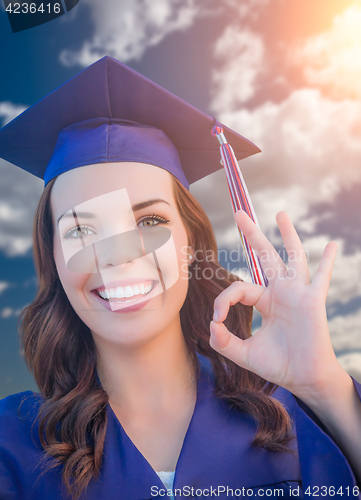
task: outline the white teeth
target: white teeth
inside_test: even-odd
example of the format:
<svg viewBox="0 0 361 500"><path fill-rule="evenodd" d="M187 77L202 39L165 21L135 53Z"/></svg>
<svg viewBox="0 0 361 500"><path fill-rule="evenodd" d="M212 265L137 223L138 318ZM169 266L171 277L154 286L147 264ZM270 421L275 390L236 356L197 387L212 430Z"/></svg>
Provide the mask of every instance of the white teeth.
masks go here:
<svg viewBox="0 0 361 500"><path fill-rule="evenodd" d="M143 282L142 284L134 285L133 287L127 286L124 288L120 287L101 290L98 290L99 295L104 299L116 298L133 297L134 295L145 294L149 293L152 288L152 284L147 285L145 286Z"/></svg>

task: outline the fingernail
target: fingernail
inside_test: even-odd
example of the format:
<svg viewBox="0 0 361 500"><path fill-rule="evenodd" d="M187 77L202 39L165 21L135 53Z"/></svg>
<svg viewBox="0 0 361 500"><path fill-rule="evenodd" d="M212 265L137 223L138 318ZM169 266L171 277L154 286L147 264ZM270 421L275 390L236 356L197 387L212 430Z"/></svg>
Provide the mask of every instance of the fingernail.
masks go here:
<svg viewBox="0 0 361 500"><path fill-rule="evenodd" d="M216 309L214 312L213 317L213 321L217 322L218 321L220 316L220 312Z"/></svg>
<svg viewBox="0 0 361 500"><path fill-rule="evenodd" d="M210 345L214 350L218 350L219 346L219 340L216 332L214 331L216 327L214 321L211 321L210 326Z"/></svg>

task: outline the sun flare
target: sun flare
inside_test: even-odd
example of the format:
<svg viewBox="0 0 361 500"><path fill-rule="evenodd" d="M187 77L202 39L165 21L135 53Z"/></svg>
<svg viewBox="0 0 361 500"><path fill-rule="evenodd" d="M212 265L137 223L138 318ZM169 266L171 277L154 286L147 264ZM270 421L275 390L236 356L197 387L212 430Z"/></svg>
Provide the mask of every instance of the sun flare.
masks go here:
<svg viewBox="0 0 361 500"><path fill-rule="evenodd" d="M341 13L335 16L331 29L307 39L293 52L297 62L302 65L305 78L308 84L320 88L330 97L336 99L361 99L361 88L359 82L361 78L361 2L357 1L350 5Z"/></svg>

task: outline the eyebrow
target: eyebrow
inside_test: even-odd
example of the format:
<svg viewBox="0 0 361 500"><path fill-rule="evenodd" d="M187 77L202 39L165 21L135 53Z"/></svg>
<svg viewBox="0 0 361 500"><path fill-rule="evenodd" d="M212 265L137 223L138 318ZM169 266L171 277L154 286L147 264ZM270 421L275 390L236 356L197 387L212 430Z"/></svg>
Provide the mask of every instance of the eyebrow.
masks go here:
<svg viewBox="0 0 361 500"><path fill-rule="evenodd" d="M162 199L156 198L157 199L152 199L132 205L132 210L135 212L153 205L159 203L165 203L170 206L170 204L166 201ZM87 218L89 219L97 217L92 213L90 212L75 212L75 209L74 211L76 214L77 218ZM73 213L73 211L69 211L59 217L58 221L57 219L57 224L59 224L59 221L63 218L74 218Z"/></svg>

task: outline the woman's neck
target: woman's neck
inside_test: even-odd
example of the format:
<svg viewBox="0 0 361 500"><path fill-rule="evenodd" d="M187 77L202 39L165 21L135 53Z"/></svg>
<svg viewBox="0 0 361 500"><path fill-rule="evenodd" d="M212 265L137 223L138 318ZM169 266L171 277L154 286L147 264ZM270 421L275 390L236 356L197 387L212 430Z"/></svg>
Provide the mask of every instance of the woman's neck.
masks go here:
<svg viewBox="0 0 361 500"><path fill-rule="evenodd" d="M126 408L131 412L146 408L150 411L156 408L168 408L174 398L178 398L183 394L185 398L193 398L196 384L195 373L184 339L179 318L176 319L166 330L145 344L138 346L116 346L112 344L96 341L97 347L97 372L103 388L107 391L111 405L118 408Z"/></svg>

